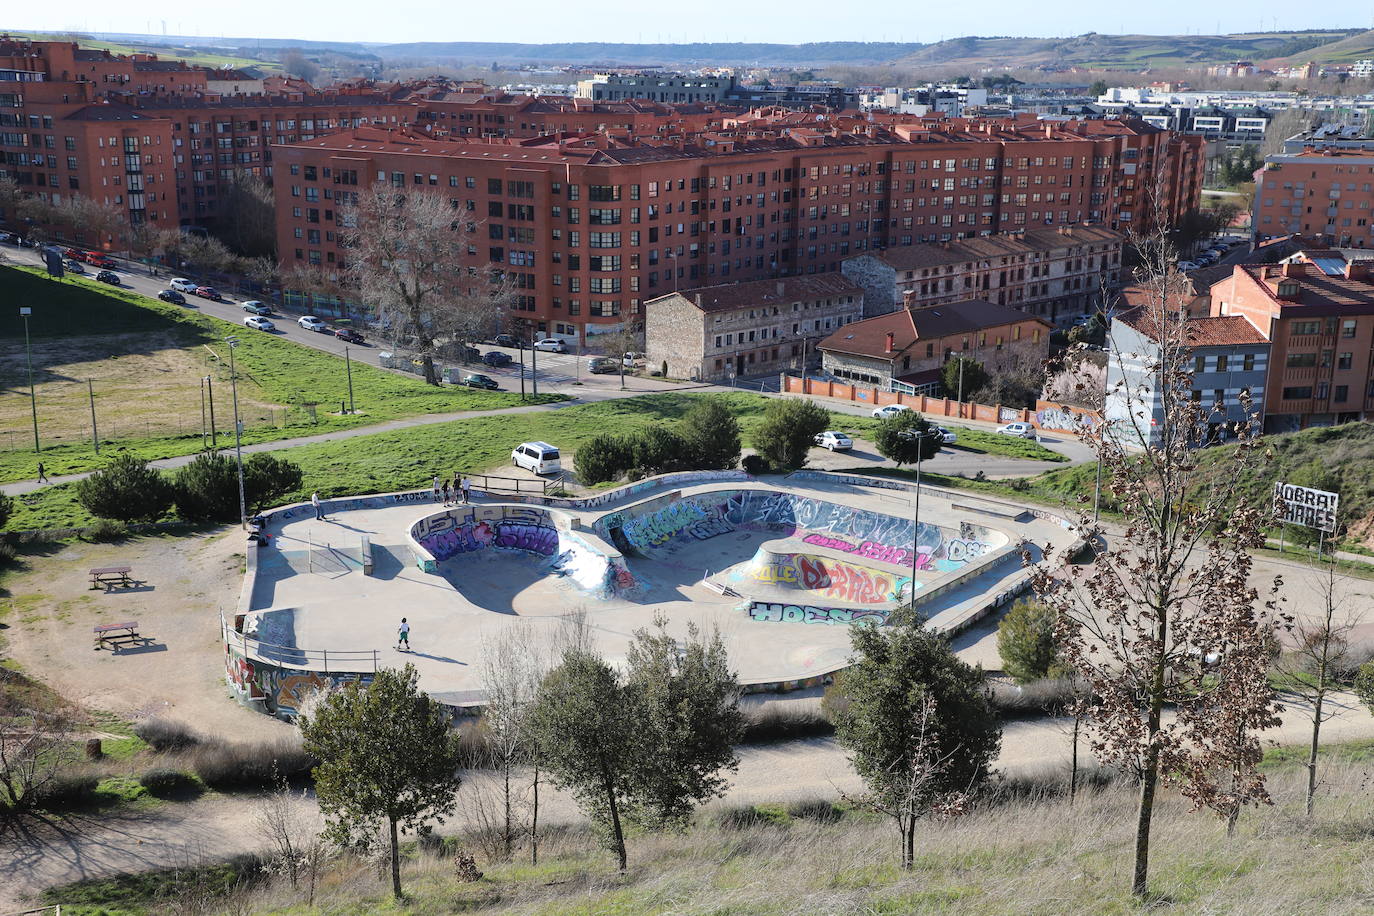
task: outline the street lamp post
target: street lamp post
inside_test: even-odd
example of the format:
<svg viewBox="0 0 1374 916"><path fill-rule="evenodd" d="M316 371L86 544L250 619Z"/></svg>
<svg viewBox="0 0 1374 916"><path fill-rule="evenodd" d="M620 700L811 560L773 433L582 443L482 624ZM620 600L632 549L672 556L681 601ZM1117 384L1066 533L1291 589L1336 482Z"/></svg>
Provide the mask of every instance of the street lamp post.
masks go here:
<svg viewBox="0 0 1374 916"><path fill-rule="evenodd" d="M27 368L31 399L32 420L35 452L41 453L36 408L36 398L31 353L29 326L29 317L33 311L30 307L21 307L19 311L24 323Z"/></svg>
<svg viewBox="0 0 1374 916"><path fill-rule="evenodd" d="M211 448L212 452L217 453L218 449L217 442L217 433L216 422L213 398L213 388L212 377L208 375L204 377L204 383L207 390L207 395L206 399L209 406L209 415Z"/></svg>
<svg viewBox="0 0 1374 916"><path fill-rule="evenodd" d="M235 443L241 525L243 530L247 529L246 507L243 466L241 448L241 425L239 414L236 385L236 372L234 356L234 352L239 343L238 338L230 336L227 340L230 349L231 371L231 382L235 429Z"/></svg>
<svg viewBox="0 0 1374 916"><path fill-rule="evenodd" d="M93 386L93 381L88 378L88 391L92 424L93 445L96 454L99 455L100 447L98 432L96 412L94 403Z"/></svg>
<svg viewBox="0 0 1374 916"><path fill-rule="evenodd" d="M349 354L349 347L345 346L345 352L346 372L347 376L349 399L349 414L352 415L356 413L354 402L354 398L353 385L351 375L351 362Z"/></svg>
<svg viewBox="0 0 1374 916"><path fill-rule="evenodd" d="M919 557L919 508L921 488L921 466L923 455L923 439L940 434L932 429L924 432L918 432L914 436L918 443L916 463L916 488L913 506L913 527L912 560L913 573L911 583L911 598L914 602L915 592L915 574Z"/></svg>

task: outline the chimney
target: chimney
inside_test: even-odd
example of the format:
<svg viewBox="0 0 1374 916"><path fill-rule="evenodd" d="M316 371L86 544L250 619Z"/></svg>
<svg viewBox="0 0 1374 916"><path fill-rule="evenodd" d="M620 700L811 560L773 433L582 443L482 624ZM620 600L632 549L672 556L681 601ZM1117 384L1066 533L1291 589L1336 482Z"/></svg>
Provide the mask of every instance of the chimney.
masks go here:
<svg viewBox="0 0 1374 916"><path fill-rule="evenodd" d="M891 353L895 350L895 334L889 331L886 335L886 344L885 348L886 352Z"/></svg>
<svg viewBox="0 0 1374 916"><path fill-rule="evenodd" d="M1369 276L1369 267L1371 260L1352 260L1346 262L1344 276L1350 280L1367 280Z"/></svg>
<svg viewBox="0 0 1374 916"><path fill-rule="evenodd" d="M779 279L776 283L776 293L778 297L785 297L785 282Z"/></svg>
<svg viewBox="0 0 1374 916"><path fill-rule="evenodd" d="M703 308L703 297L701 293L697 293L694 298L695 298L695 304L699 309Z"/></svg>
<svg viewBox="0 0 1374 916"><path fill-rule="evenodd" d="M1290 262L1282 265L1282 276L1292 278L1300 278L1307 276L1307 264L1304 262Z"/></svg>

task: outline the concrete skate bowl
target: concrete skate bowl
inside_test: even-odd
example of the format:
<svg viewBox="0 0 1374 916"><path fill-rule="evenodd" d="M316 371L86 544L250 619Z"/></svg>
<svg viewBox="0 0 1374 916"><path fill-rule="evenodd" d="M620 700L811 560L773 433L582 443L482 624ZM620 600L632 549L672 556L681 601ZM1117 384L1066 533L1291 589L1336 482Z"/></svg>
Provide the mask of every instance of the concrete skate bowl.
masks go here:
<svg viewBox="0 0 1374 916"><path fill-rule="evenodd" d="M474 604L510 614L512 601L517 594L551 577L562 579L581 592L604 599L631 587L623 558L594 532L579 530L578 519L566 513L527 505L485 504L450 508L421 518L410 526L409 543L420 570L441 575Z"/></svg>
<svg viewBox="0 0 1374 916"><path fill-rule="evenodd" d="M886 619L888 613L914 595L917 604L1013 553L1007 533L965 520L952 527L922 522L917 530L912 519L767 488L723 489L686 495L675 491L604 515L592 527L623 556L633 582L650 585L663 580L701 583L725 595L746 599L743 605L754 620L836 623Z"/></svg>

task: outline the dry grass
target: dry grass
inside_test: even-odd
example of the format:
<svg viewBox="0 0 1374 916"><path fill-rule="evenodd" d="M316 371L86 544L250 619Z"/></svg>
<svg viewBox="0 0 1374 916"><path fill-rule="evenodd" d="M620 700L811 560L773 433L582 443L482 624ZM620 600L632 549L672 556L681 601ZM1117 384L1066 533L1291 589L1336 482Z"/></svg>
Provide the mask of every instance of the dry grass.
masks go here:
<svg viewBox="0 0 1374 916"><path fill-rule="evenodd" d="M453 861L430 852L415 852L405 866L406 905L394 904L374 866L354 861L339 862L324 879L314 908L302 905L303 893L281 882L256 883L223 902L220 913L426 913L472 912L572 916L598 914L915 914L924 913L999 914L1129 913L1142 909L1126 893L1135 794L1130 786L1111 786L1082 793L1075 805L1047 793L1028 792L1011 801L987 802L957 821L924 827L914 871L903 874L896 866L895 833L887 823L850 812L838 821L810 814L830 807L797 805L752 818L708 811L687 834L646 834L631 839L629 874L618 876L609 856L582 829L559 832L546 839L539 866L478 862L486 877L474 884L455 881ZM1370 881L1374 874L1374 802L1367 790L1372 768L1347 761L1328 768L1316 819L1301 818L1301 773L1289 769L1271 780L1277 805L1243 815L1237 837L1226 839L1223 824L1209 814L1190 813L1181 798L1168 797L1156 821L1152 882L1160 912L1272 914L1368 912L1374 904Z"/></svg>

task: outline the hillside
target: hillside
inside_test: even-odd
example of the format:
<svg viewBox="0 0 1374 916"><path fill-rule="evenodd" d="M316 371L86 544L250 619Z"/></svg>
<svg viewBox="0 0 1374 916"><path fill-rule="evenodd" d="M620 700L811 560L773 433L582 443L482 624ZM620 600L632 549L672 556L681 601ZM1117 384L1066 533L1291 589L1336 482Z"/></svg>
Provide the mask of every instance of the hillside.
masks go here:
<svg viewBox="0 0 1374 916"><path fill-rule="evenodd" d="M1361 30L1314 50L1306 50L1291 54L1272 63L1300 64L1310 60L1339 63L1351 63L1357 60L1374 57L1374 30Z"/></svg>

